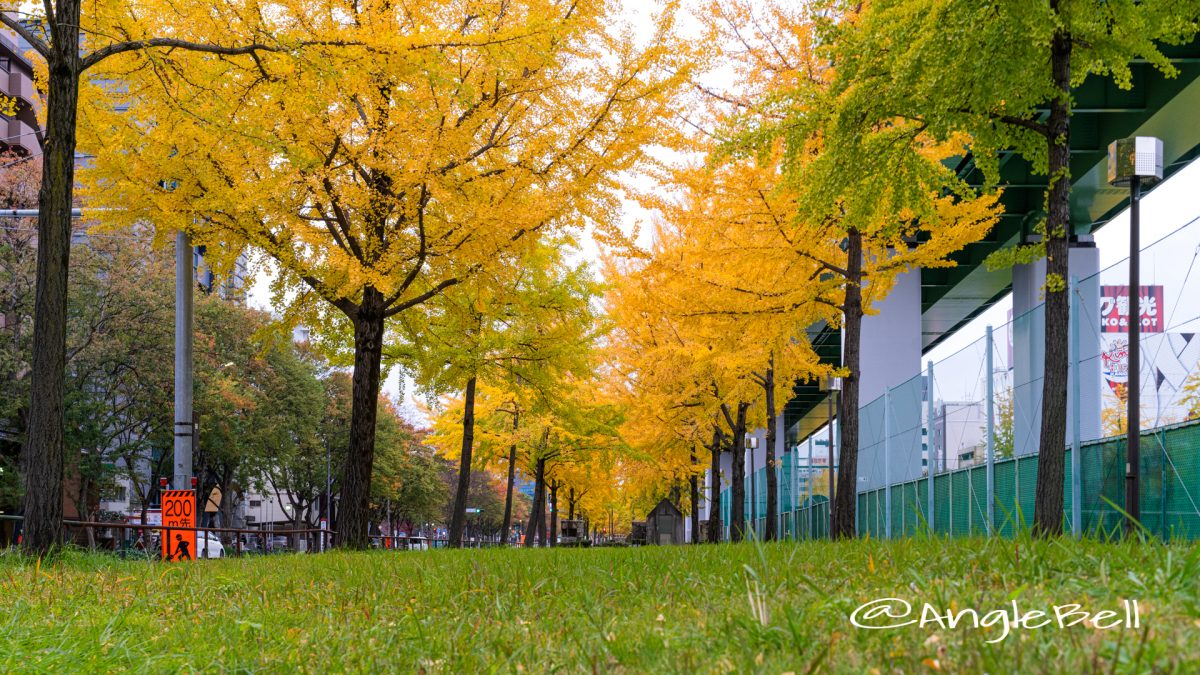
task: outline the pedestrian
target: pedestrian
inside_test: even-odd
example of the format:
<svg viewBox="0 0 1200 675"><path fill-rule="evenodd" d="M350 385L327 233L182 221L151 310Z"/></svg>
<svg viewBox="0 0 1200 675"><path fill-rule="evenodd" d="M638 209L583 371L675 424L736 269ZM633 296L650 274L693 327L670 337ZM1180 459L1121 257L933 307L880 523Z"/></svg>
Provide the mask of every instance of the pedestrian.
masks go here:
<svg viewBox="0 0 1200 675"><path fill-rule="evenodd" d="M214 485L210 491L205 501L203 512L204 512L204 521L201 526L204 527L218 527L220 522L220 507L223 495L220 485Z"/></svg>

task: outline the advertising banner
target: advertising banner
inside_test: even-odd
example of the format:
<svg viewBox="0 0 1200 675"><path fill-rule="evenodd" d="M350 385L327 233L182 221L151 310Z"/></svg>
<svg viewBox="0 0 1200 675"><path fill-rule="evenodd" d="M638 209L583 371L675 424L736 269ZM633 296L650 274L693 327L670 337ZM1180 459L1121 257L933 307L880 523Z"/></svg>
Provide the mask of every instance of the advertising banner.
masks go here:
<svg viewBox="0 0 1200 675"><path fill-rule="evenodd" d="M1128 331L1129 309L1129 301L1128 286L1105 285L1101 287L1101 332L1106 333L1124 333ZM1139 313L1141 317L1141 333L1160 333L1164 331L1162 316L1163 304L1163 285L1140 286L1139 301Z"/></svg>

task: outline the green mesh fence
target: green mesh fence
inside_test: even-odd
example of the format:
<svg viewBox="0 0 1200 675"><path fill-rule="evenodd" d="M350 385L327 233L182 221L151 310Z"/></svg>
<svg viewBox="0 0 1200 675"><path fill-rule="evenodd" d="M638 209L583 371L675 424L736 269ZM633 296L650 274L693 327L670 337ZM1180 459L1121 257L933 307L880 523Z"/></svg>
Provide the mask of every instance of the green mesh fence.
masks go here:
<svg viewBox="0 0 1200 675"><path fill-rule="evenodd" d="M948 534L950 530L952 507L950 496L950 474L942 474L934 476L934 533L939 534Z"/></svg>
<svg viewBox="0 0 1200 675"><path fill-rule="evenodd" d="M1031 526L1034 512L1036 479L1037 475L1037 456L1025 456L1018 459L1016 483L1018 508L1018 521L1022 529Z"/></svg>
<svg viewBox="0 0 1200 675"><path fill-rule="evenodd" d="M1141 526L1154 536L1166 539L1200 539L1200 419L1148 431L1141 437ZM1116 536L1124 529L1124 462L1126 458L1126 441L1121 436L1082 444L1080 451L1080 527L1085 533L1104 537ZM988 486L985 466L978 465L934 476L934 532L943 536L981 536L988 533ZM1024 455L995 461L995 532L1009 538L1031 525L1038 478L1038 455ZM820 539L829 537L829 505L825 502L804 506L805 494L794 495L791 460L785 456L778 474L782 535L795 539ZM928 532L929 494L925 478L892 485L892 537L911 537ZM859 537L887 537L887 489L859 492L856 517ZM1067 449L1063 512L1064 527L1069 532L1072 516L1072 460ZM756 484L760 532L766 507L766 472L759 470ZM728 530L728 489L721 494L721 515ZM749 519L750 496L746 495L746 515Z"/></svg>
<svg viewBox="0 0 1200 675"><path fill-rule="evenodd" d="M1200 539L1200 419L1156 429L1143 433L1141 444L1141 525L1149 534L1166 539ZM1123 530L1125 440L1122 436L1086 443L1081 446L1081 530L1093 536L1115 536ZM978 465L934 476L934 533L945 536L987 535L986 466ZM1000 536L1011 536L1030 527L1034 510L1038 455L999 459L994 463L994 529ZM802 540L828 537L828 503L794 507L793 501L804 502L803 494L793 497L791 476L786 458L779 478L785 536ZM928 532L928 490L925 478L891 486L891 537L915 536ZM887 489L858 493L856 520L859 536L886 537L887 528ZM1064 528L1070 531L1072 512L1072 463L1070 450L1066 452ZM728 523L728 491L723 493L722 513ZM760 508L765 512L764 496L759 497ZM760 488L765 495L765 479Z"/></svg>
<svg viewBox="0 0 1200 675"><path fill-rule="evenodd" d="M1002 536L1011 536L1019 530L1020 524L1016 517L1018 510L1016 499L1016 464L1014 460L1004 460L996 463L994 476L996 532Z"/></svg>
<svg viewBox="0 0 1200 675"><path fill-rule="evenodd" d="M987 519L987 491L986 470L985 466L972 467L969 474L971 486L971 513L970 522L972 535L988 534L990 530Z"/></svg>
<svg viewBox="0 0 1200 675"><path fill-rule="evenodd" d="M971 504L972 498L968 471L958 471L950 473L951 481L951 493L950 497L952 509L950 521L950 535L955 536L965 536L971 533Z"/></svg>

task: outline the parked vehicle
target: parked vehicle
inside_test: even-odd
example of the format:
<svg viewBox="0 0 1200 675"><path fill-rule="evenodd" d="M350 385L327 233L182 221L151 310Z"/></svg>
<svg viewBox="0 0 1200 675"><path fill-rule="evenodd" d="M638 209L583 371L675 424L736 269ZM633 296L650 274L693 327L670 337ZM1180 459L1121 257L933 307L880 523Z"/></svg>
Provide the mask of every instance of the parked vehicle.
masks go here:
<svg viewBox="0 0 1200 675"><path fill-rule="evenodd" d="M203 558L224 558L224 547L217 535L213 533L203 532L197 534L197 556Z"/></svg>

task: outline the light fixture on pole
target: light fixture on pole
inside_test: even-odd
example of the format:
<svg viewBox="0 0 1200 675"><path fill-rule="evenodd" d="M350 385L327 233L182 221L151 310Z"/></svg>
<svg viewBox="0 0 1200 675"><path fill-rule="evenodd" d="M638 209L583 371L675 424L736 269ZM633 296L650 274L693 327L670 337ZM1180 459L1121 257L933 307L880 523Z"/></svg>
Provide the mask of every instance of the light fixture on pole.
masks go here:
<svg viewBox="0 0 1200 675"><path fill-rule="evenodd" d="M828 435L827 460L828 472L828 498L829 522L829 537L833 538L834 510L835 464L834 460L835 454L833 425L835 404L834 399L836 395L841 389L841 379L836 377L822 377L820 383L820 390L828 393L828 420L827 429Z"/></svg>
<svg viewBox="0 0 1200 675"><path fill-rule="evenodd" d="M1140 202L1142 189L1161 181L1163 174L1163 141L1154 137L1131 137L1115 141L1109 145L1108 180L1111 185L1130 188L1130 238L1128 302L1128 363L1126 391L1127 399L1127 444L1125 492L1126 530L1132 535L1140 518L1140 273L1139 265L1140 251Z"/></svg>
<svg viewBox="0 0 1200 675"><path fill-rule="evenodd" d="M749 454L750 460L750 514L751 526L757 534L757 515L756 478L755 452L757 449L757 437L749 433L745 435L746 447L750 450Z"/></svg>

